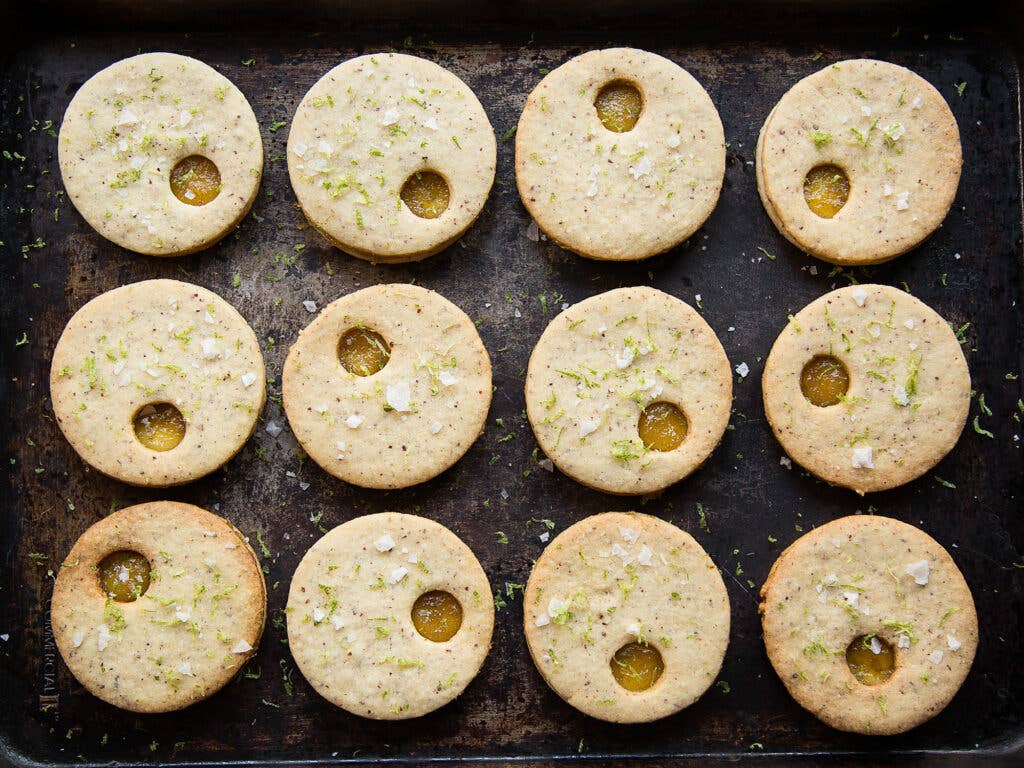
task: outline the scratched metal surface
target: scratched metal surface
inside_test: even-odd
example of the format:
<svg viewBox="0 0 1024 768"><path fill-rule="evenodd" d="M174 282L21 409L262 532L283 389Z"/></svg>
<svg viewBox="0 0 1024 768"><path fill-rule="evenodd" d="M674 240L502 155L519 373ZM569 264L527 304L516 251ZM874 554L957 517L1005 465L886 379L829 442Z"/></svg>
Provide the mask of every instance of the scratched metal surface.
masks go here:
<svg viewBox="0 0 1024 768"><path fill-rule="evenodd" d="M882 25L824 31L807 21L770 27L682 32L657 23L633 31L565 28L534 34L525 26L437 28L415 36L409 50L451 68L477 92L499 136L514 125L526 95L547 69L588 48L623 42L653 49L683 64L707 87L721 114L730 146L722 200L706 225L683 247L641 264L596 264L527 238L528 219L514 188L511 141L500 143L497 183L479 220L458 244L419 265L374 267L327 246L296 210L283 159L287 127L272 132L273 121L287 121L304 92L327 68L355 54L404 45L405 30L339 28L183 35L154 32L52 35L23 41L7 53L0 95L0 144L12 157L0 160L0 248L5 465L0 612L0 747L10 763L213 763L488 757L671 756L699 761L770 753L811 756L994 753L1024 739L1024 526L1020 512L1024 467L1015 419L1022 359L1021 177L1017 71L1010 48L980 33L952 40L945 27L899 31ZM781 452L763 418L759 385L763 358L790 313L848 278L796 251L777 234L758 203L751 160L760 122L790 84L829 62L859 54L881 57L916 68L946 95L961 126L966 165L958 197L942 229L918 249L888 265L853 273L857 279L903 284L964 331L974 382L993 412L979 417L992 439L968 430L934 474L956 485L955 491L929 476L900 489L862 499L780 466ZM767 662L760 638L756 592L774 558L804 530L840 515L872 510L918 524L949 548L975 592L982 638L974 670L947 711L900 738L871 739L830 731L791 701ZM159 498L179 499L217 510L247 533L264 532L271 620L249 673L206 702L176 714L144 718L120 712L84 694L57 656L48 627L49 569L56 567L81 531L116 507ZM273 394L255 436L226 468L199 482L165 492L134 489L91 472L68 446L53 421L46 383L50 351L69 316L92 296L125 283L156 277L187 279L216 291L241 310L263 341ZM542 546L535 518L550 518L557 532L589 513L634 507L670 519L695 535L723 571L732 603L732 640L719 683L690 709L655 724L625 727L589 721L548 690L530 661L520 629L521 607L505 583L523 583ZM735 365L746 361L752 373L737 382L733 428L705 467L655 499L611 498L538 468L523 408L523 374L532 346L558 305L628 284L652 284L701 307ZM311 319L300 302L324 304L360 286L411 279L438 290L477 319L492 358L496 393L485 433L457 466L425 485L390 493L348 488L300 457L290 432L271 439L264 421L287 425L278 401L280 364L297 331ZM498 614L493 649L479 677L455 703L416 721L386 724L355 718L321 700L292 667L281 619L291 572L320 530L382 509L421 513L447 524L474 549L506 606ZM263 127L267 162L260 198L235 234L203 253L175 260L144 258L121 250L97 236L62 198L54 138L48 134L78 86L99 68L137 51L163 49L197 56L229 76L247 94Z"/></svg>

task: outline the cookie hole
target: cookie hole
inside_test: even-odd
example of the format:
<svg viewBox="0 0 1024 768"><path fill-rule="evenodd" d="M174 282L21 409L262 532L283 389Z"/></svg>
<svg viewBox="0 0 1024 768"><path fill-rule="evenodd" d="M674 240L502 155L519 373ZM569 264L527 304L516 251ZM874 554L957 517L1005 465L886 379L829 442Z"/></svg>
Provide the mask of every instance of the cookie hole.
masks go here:
<svg viewBox="0 0 1024 768"><path fill-rule="evenodd" d="M805 177L803 190L805 199L812 212L822 218L831 219L843 208L848 199L850 191L850 182L845 172L837 166L829 164L816 166L811 169Z"/></svg>
<svg viewBox="0 0 1024 768"><path fill-rule="evenodd" d="M674 450L682 443L688 431L688 421L681 409L669 402L659 401L647 405L640 414L638 425L638 431L640 438L648 449L665 452Z"/></svg>
<svg viewBox="0 0 1024 768"><path fill-rule="evenodd" d="M820 407L827 407L841 402L849 389L849 373L842 361L830 355L816 355L807 362L801 372L800 384L803 395L813 404Z"/></svg>
<svg viewBox="0 0 1024 768"><path fill-rule="evenodd" d="M134 434L141 444L154 451L165 452L174 448L183 440L186 430L186 422L180 411L173 404L162 402L142 406L133 417Z"/></svg>
<svg viewBox="0 0 1024 768"><path fill-rule="evenodd" d="M660 652L649 643L630 642L618 649L610 661L611 671L618 684L627 690L637 692L648 690L657 682L664 670L664 663Z"/></svg>
<svg viewBox="0 0 1024 768"><path fill-rule="evenodd" d="M130 550L119 550L108 555L96 566L100 588L108 598L117 602L133 602L143 595L149 587L151 567L147 558L138 552Z"/></svg>
<svg viewBox="0 0 1024 768"><path fill-rule="evenodd" d="M209 159L200 155L190 155L179 161L172 169L170 175L170 185L172 192L178 200L189 205L200 206L208 204L217 197L221 189L221 178L218 167Z"/></svg>
<svg viewBox="0 0 1024 768"><path fill-rule="evenodd" d="M643 110L643 98L638 88L633 84L624 80L615 80L602 87L594 101L594 105L598 116L604 127L610 131L618 133L628 132L634 128Z"/></svg>
<svg viewBox="0 0 1024 768"><path fill-rule="evenodd" d="M424 593L417 598L413 606L411 615L414 626L421 636L434 642L445 642L454 637L461 627L463 612L460 602L448 592L435 590Z"/></svg>
<svg viewBox="0 0 1024 768"><path fill-rule="evenodd" d="M849 645L846 651L846 659L850 672L859 683L870 686L878 685L887 681L892 675L895 669L895 653L891 644L874 633L866 635L858 636Z"/></svg>
<svg viewBox="0 0 1024 768"><path fill-rule="evenodd" d="M389 361L391 352L390 345L380 334L368 328L358 327L350 329L343 334L339 342L338 349L339 360L344 368L349 372L358 376L370 376L382 370Z"/></svg>
<svg viewBox="0 0 1024 768"><path fill-rule="evenodd" d="M448 207L450 200L450 189L448 184L442 176L431 170L416 171L408 177L402 187L400 194L402 200L413 214L421 218L432 219L439 217Z"/></svg>

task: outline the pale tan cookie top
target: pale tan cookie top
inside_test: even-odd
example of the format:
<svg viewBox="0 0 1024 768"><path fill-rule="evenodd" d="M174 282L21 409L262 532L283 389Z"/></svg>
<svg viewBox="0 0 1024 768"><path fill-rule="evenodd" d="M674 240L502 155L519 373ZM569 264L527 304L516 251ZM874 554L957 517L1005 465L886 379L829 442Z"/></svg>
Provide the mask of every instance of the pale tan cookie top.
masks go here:
<svg viewBox="0 0 1024 768"><path fill-rule="evenodd" d="M265 583L255 555L240 533L228 521L192 505L161 500L125 508L94 524L79 538L62 565L54 585L51 613L55 642L72 673L92 694L115 706L135 712L163 712L180 709L210 696L230 681L253 654L262 634L266 611ZM97 565L110 553L130 549L148 558L151 569L149 588L134 602L109 601L97 578Z"/></svg>
<svg viewBox="0 0 1024 768"><path fill-rule="evenodd" d="M767 359L762 382L765 412L779 442L792 459L825 481L863 493L896 487L920 476L937 464L955 445L964 426L970 403L971 381L962 349L948 323L920 300L894 287L868 284L848 286L823 295L796 314L777 338ZM833 355L849 370L850 386L843 402L824 407L814 405L802 394L800 383L802 369L815 355Z"/></svg>
<svg viewBox="0 0 1024 768"><path fill-rule="evenodd" d="M243 317L219 295L197 285L162 279L129 284L99 295L76 312L65 328L51 357L50 390L55 416L66 438L85 461L104 474L135 485L166 486L188 482L214 471L235 455L252 433L265 400L265 369L256 336ZM166 452L153 451L140 443L134 434L133 418L143 405L173 403L186 419L186 432L180 444Z"/></svg>
<svg viewBox="0 0 1024 768"><path fill-rule="evenodd" d="M839 264L869 264L889 260L918 245L942 223L956 194L962 162L958 127L947 103L933 86L910 70L894 64L866 59L841 61L801 80L782 97L767 119L756 157L761 177L759 186L765 207L786 237L815 256ZM833 218L825 219L812 212L804 197L804 179L814 166L831 164L841 167L850 179L849 200Z"/></svg>
<svg viewBox="0 0 1024 768"><path fill-rule="evenodd" d="M147 53L119 61L91 77L78 91L66 110L59 137L59 162L68 197L88 223L103 236L125 248L148 255L167 256L182 255L205 248L227 234L247 213L259 188L264 154L258 124L247 99L229 80L199 60L171 53ZM190 155L202 155L217 164L223 188L214 200L200 207L182 202L172 193L169 174L178 161Z"/></svg>
<svg viewBox="0 0 1024 768"><path fill-rule="evenodd" d="M651 287L620 288L586 299L557 315L543 332L530 358L525 387L527 414L540 447L561 471L588 486L616 494L642 494L660 490L690 474L705 461L720 441L729 420L732 398L732 380L728 359L715 333L693 308L680 300ZM638 421L645 406L655 402L670 402L683 411L688 421L688 433L679 448L666 452L646 449L638 434Z"/></svg>
<svg viewBox="0 0 1024 768"><path fill-rule="evenodd" d="M285 361L282 379L284 405L290 426L304 449L324 470L345 481L369 488L400 488L423 482L446 470L462 456L481 433L490 404L492 387L490 359L472 321L463 311L437 293L411 284L391 284L364 288L330 303L299 335ZM390 358L382 370L370 376L358 376L343 368L337 350L342 335L351 328L366 328L381 334L390 346Z"/></svg>
<svg viewBox="0 0 1024 768"><path fill-rule="evenodd" d="M835 729L868 734L893 734L909 730L936 715L949 703L969 672L978 642L977 616L970 590L949 554L934 539L911 525L883 517L865 515L840 518L805 534L782 553L761 590L761 612L767 655L780 678L800 705ZM889 679L877 685L863 685L851 673L844 653L854 638L873 634L889 643L895 651L895 670Z"/></svg>
<svg viewBox="0 0 1024 768"><path fill-rule="evenodd" d="M634 513L606 513L588 517L562 532L549 544L533 568L524 595L524 627L531 656L546 681L564 700L584 713L603 720L626 723L646 722L670 715L692 704L712 685L721 666L729 640L730 612L728 596L718 569L691 535L658 518ZM612 675L611 664L616 651L630 642L647 642L660 652L665 668L659 679L647 691L633 692L622 687Z"/></svg>
<svg viewBox="0 0 1024 768"><path fill-rule="evenodd" d="M333 529L313 545L298 565L289 590L287 621L289 647L302 674L323 697L353 714L376 719L396 720L422 716L455 699L477 674L489 650L494 622L494 606L487 577L473 553L456 535L442 525L422 517L390 512L359 517ZM462 625L452 639L438 643L420 635L410 617L416 598L437 589L456 597L462 608Z"/></svg>
<svg viewBox="0 0 1024 768"><path fill-rule="evenodd" d="M541 229L557 243L587 257L605 260L641 260L665 251L684 241L705 222L717 203L725 171L725 136L717 110L705 90L688 72L666 58L637 49L617 48L587 52L570 60L544 77L527 99L516 133L516 180L522 200ZM643 110L635 127L619 134L604 127L594 106L596 96L607 83L623 79L638 88L643 98Z"/></svg>
<svg viewBox="0 0 1024 768"><path fill-rule="evenodd" d="M485 203L495 176L496 141L485 111L471 89L451 72L429 61L402 53L378 53L347 60L324 75L307 93L294 116L288 139L288 165L292 186L307 217L333 243L350 254L372 261L411 261L437 253L456 239L473 223ZM435 219L422 218L411 212L399 195L403 185L413 172L432 170L445 178L451 195L448 208Z"/></svg>

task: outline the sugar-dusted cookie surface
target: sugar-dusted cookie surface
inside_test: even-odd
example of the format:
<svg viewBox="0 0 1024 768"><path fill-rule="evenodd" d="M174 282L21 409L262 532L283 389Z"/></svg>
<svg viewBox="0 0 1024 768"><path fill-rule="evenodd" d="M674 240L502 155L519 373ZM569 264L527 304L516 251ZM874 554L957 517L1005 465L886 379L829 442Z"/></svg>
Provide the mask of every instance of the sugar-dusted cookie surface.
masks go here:
<svg viewBox="0 0 1024 768"><path fill-rule="evenodd" d="M171 53L147 53L118 61L90 78L75 95L67 109L59 134L59 164L69 199L86 221L104 237L129 250L156 256L176 256L204 249L230 232L247 213L257 193L262 173L263 151L258 123L246 98L228 79L201 61Z"/></svg>
<svg viewBox="0 0 1024 768"><path fill-rule="evenodd" d="M410 284L389 284L362 289L332 302L303 330L291 348L284 365L282 383L284 404L291 429L308 454L326 471L347 482L369 488L400 488L426 481L444 471L464 455L482 431L491 400L492 385L490 359L471 319L459 308L435 292Z"/></svg>
<svg viewBox="0 0 1024 768"><path fill-rule="evenodd" d="M867 284L848 286L822 296L798 312L778 336L765 363L762 385L765 412L778 441L793 460L825 481L863 493L896 487L919 477L938 463L955 445L965 424L970 403L971 383L966 360L954 332L936 312L916 298L894 287Z"/></svg>
<svg viewBox="0 0 1024 768"><path fill-rule="evenodd" d="M730 606L724 583L713 561L689 534L655 517L631 513L608 513L591 516L571 526L552 540L535 564L524 593L524 627L531 656L545 680L560 697L584 713L603 720L625 723L647 722L670 715L692 704L712 685L721 666L729 640Z"/></svg>
<svg viewBox="0 0 1024 768"><path fill-rule="evenodd" d="M159 279L125 285L95 297L76 312L64 330L53 352L49 386L56 419L66 438L85 461L104 474L135 485L166 486L188 482L218 469L239 451L252 432L265 400L265 369L256 336L244 318L222 298L205 288L173 280Z"/></svg>
<svg viewBox="0 0 1024 768"><path fill-rule="evenodd" d="M690 474L708 458L726 430L732 401L732 380L728 360L715 333L693 308L676 298L651 287L637 287L612 290L579 302L552 319L531 354L525 385L527 413L540 447L561 471L584 484L613 494L640 494L658 491Z"/></svg>
<svg viewBox="0 0 1024 768"><path fill-rule="evenodd" d="M324 535L304 556L293 577L288 597L287 620L289 647L303 675L321 696L351 713L375 719L398 720L424 715L457 698L478 673L489 651L494 621L494 605L487 577L470 549L450 529L422 517L390 512L355 518Z"/></svg>
<svg viewBox="0 0 1024 768"><path fill-rule="evenodd" d="M210 696L229 682L254 653L262 634L266 612L266 589L257 558L240 533L226 520L195 506L160 500L122 509L95 523L79 538L62 564L55 581L50 616L57 647L72 673L88 691L112 705L135 712L154 713L180 709ZM107 559L110 555L122 556L116 563Z"/></svg>
<svg viewBox="0 0 1024 768"><path fill-rule="evenodd" d="M756 154L758 186L765 209L782 234L799 247L820 258L839 264L869 264L887 261L915 247L942 223L956 194L962 162L958 125L946 101L930 83L904 67L881 61L863 59L838 62L801 80L784 95L763 124Z"/></svg>
<svg viewBox="0 0 1024 768"><path fill-rule="evenodd" d="M970 671L978 641L978 624L972 595L961 573L946 550L923 531L894 519L860 514L832 521L802 536L780 555L762 588L760 609L768 658L782 681L798 703L830 726L845 731L876 735L902 733L937 715L950 701Z"/></svg>
<svg viewBox="0 0 1024 768"><path fill-rule="evenodd" d="M725 139L719 115L707 92L688 72L666 58L637 49L615 48L587 52L568 61L544 77L527 99L516 133L516 180L521 198L540 228L558 244L590 258L606 260L642 260L680 244L702 225L717 204L725 169Z"/></svg>
<svg viewBox="0 0 1024 768"><path fill-rule="evenodd" d="M470 88L453 73L425 59L398 53L378 53L347 60L324 75L303 98L293 120L288 139L288 165L292 186L309 221L338 247L355 256L376 262L403 262L426 258L451 244L473 223L485 204L495 176L496 142L487 114Z"/></svg>

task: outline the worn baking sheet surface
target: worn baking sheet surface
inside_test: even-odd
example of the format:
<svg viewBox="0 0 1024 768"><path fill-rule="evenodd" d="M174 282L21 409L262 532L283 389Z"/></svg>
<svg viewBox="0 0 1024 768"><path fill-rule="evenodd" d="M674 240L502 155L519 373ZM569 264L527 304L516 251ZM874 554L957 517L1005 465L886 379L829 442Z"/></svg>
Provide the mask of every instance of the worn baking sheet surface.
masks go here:
<svg viewBox="0 0 1024 768"><path fill-rule="evenodd" d="M341 26L315 33L75 36L46 38L8 54L0 99L3 118L0 167L3 333L0 342L9 480L2 515L3 580L0 595L0 719L7 758L46 762L303 760L493 756L814 754L997 750L1022 739L1024 700L1022 458L1016 420L1022 355L1020 150L1017 71L1009 49L984 36L884 29L830 32L797 23L753 40L719 31L715 42L686 42L684 25L659 32L569 31L439 29L405 44L405 31L355 31ZM343 255L306 227L289 187L284 156L288 121L305 90L326 70L351 55L395 47L428 57L455 71L477 92L500 136L515 124L525 96L547 68L611 41L647 47L680 62L706 86L721 113L730 147L723 197L707 225L682 248L640 264L596 264L527 238L529 220L514 189L511 141L500 142L497 183L480 219L458 244L419 265L373 266ZM69 447L53 421L46 383L50 351L69 316L91 297L124 283L156 277L187 279L217 291L240 310L262 339L276 397L286 348L310 318L301 301L324 304L358 287L412 279L449 297L475 318L493 359L496 391L486 431L463 460L436 480L405 491L373 492L346 487L301 457L288 430L275 440L262 428L225 470L183 488L157 492L130 488L91 472ZM778 552L813 525L856 511L875 511L919 525L950 549L975 592L982 637L974 670L949 708L933 721L899 738L869 739L830 731L792 702L766 661L756 614L756 592ZM61 664L48 627L51 573L80 533L113 508L163 497L211 507L265 543L271 618L259 653L242 677L208 701L171 716L139 717L117 711L86 694ZM587 514L634 507L670 519L695 535L723 571L732 603L733 637L719 682L692 708L655 724L623 727L586 719L548 690L530 661L521 630L520 594L506 585L524 583L549 518L556 533ZM956 450L929 475L907 487L862 499L780 466L781 452L762 415L759 381L764 357L788 314L851 276L907 286L962 331L975 385L993 413L971 409L991 438L967 428ZM560 304L629 284L652 284L697 306L719 335L734 366L746 361L752 372L737 383L733 427L704 469L653 500L611 498L538 468L523 411L522 377L533 344ZM416 721L387 724L352 717L319 698L295 670L287 649L281 613L293 567L320 533L353 517L386 509L425 514L449 526L476 551L502 600L491 657L459 701ZM960 192L945 225L924 246L886 266L840 274L795 250L778 235L760 207L751 160L761 120L791 83L829 62L863 54L909 65L935 84L947 98L961 126L965 160ZM121 250L94 234L62 196L53 127L80 83L103 66L139 51L162 49L196 55L230 77L248 96L263 127L267 161L260 199L236 233L206 252L180 259L143 258ZM273 398L262 419L287 423Z"/></svg>

